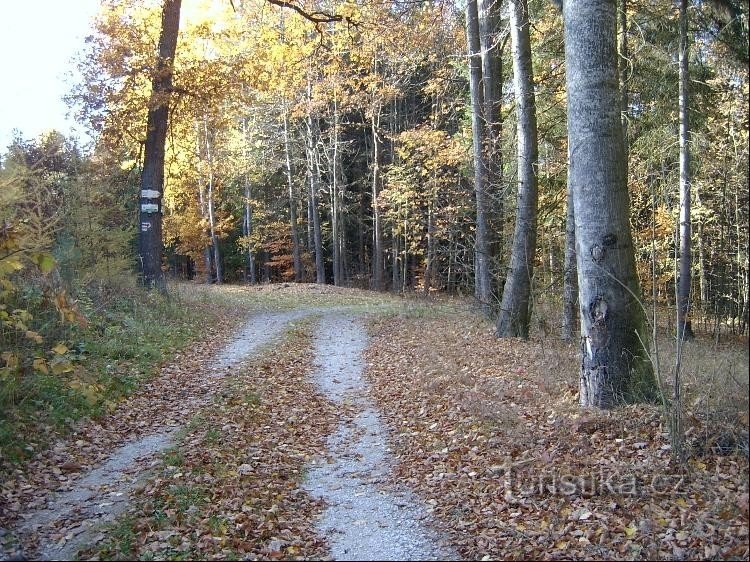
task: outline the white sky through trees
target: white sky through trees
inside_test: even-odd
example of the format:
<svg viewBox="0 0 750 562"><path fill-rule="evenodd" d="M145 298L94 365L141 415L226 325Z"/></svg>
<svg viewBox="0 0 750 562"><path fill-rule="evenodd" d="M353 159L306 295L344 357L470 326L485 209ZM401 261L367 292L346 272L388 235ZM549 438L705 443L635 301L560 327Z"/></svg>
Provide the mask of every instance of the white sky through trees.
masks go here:
<svg viewBox="0 0 750 562"><path fill-rule="evenodd" d="M0 0L0 66L2 74L2 85L0 89L0 153L4 152L12 137L12 129L19 129L25 138L32 138L50 129L57 129L67 135L75 128L80 136L84 131L83 127L76 127L73 119L65 119L68 109L62 99L73 84L69 75L75 69L71 59L84 45L84 39L91 31L90 23L99 8L100 0Z"/></svg>

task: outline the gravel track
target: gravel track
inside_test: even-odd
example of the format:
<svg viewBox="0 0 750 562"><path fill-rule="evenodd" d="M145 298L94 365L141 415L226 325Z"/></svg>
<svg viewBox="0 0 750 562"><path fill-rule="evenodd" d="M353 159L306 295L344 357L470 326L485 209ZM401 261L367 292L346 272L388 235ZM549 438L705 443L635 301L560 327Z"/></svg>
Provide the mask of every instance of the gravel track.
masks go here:
<svg viewBox="0 0 750 562"><path fill-rule="evenodd" d="M19 539L24 551L0 552L0 559L72 560L81 548L103 540L102 526L125 511L135 490L144 485L154 467L160 463L160 454L175 444L177 432L193 412L208 404L234 366L279 338L292 322L316 314L323 315L317 331L315 352L318 364L313 378L324 394L340 406L342 422L336 432L329 437L327 458L310 466L304 487L311 495L323 499L328 506L317 526L329 543L333 559L339 560L436 560L456 558L455 553L439 544L438 538L425 524L428 512L408 490L399 489L387 481L393 464L386 440L386 430L368 394L368 386L362 375L364 367L362 353L368 343L366 333L357 320L342 307L336 309L305 308L286 312L271 312L253 315L238 332L237 337L215 355L209 373L203 369L189 375L201 381L198 387L181 381L165 381L165 392L172 392L183 405L185 415L126 443L111 452L106 461L84 472L68 489L49 494L41 508L29 510L15 529L0 529L3 534L11 533Z"/></svg>
<svg viewBox="0 0 750 562"><path fill-rule="evenodd" d="M14 529L3 531L15 534L26 547L23 556L44 560L71 560L82 547L96 542L102 525L113 520L127 508L132 493L149 474L150 469L160 462L158 455L173 445L180 426L170 426L130 441L113 451L105 462L91 469L80 477L70 489L49 496L44 507L24 514L22 522ZM215 355L211 372L194 374L209 381L201 395L183 396L184 409L189 413L207 404L215 392L220 390L221 380L228 375L233 367L279 337L291 322L319 312L319 309L302 309L294 311L254 314L238 332L238 336Z"/></svg>
<svg viewBox="0 0 750 562"><path fill-rule="evenodd" d="M316 354L319 364L313 379L324 394L341 407L343 421L335 433L328 438L327 458L309 467L305 488L312 495L323 499L328 506L318 524L319 531L326 536L334 560L443 560L457 557L449 549L440 545L438 538L426 525L427 511L409 491L395 488L387 479L393 464L386 440L386 429L367 393L368 387L363 375L362 352L367 344L367 336L361 325L352 317L333 315L322 320L317 331Z"/></svg>

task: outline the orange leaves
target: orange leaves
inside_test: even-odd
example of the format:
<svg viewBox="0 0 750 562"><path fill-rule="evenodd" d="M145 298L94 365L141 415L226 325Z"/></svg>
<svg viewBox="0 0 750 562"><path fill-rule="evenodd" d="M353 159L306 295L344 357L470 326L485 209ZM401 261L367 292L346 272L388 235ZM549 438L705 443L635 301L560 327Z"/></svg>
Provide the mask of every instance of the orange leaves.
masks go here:
<svg viewBox="0 0 750 562"><path fill-rule="evenodd" d="M368 374L373 384L373 395L385 413L393 432L393 446L400 460L396 478L415 487L464 557L475 559L667 558L740 557L747 556L747 480L739 475L747 469L747 458L703 458L693 463L690 476L671 465L666 433L657 410L648 406L626 407L613 412L581 415L570 387L576 383L576 360L547 340L541 344L495 339L491 328L470 317L455 315L415 320L395 320L376 325L373 345L367 353Z"/></svg>
<svg viewBox="0 0 750 562"><path fill-rule="evenodd" d="M76 304L69 299L64 289L60 289L53 293L53 301L60 315L62 321L78 324L81 328L85 328L88 324L87 319L81 314L76 305Z"/></svg>
<svg viewBox="0 0 750 562"><path fill-rule="evenodd" d="M315 503L298 488L303 462L323 449L323 436L330 430L332 409L310 386L306 378L312 356L309 337L298 332L287 343L276 348L268 357L254 361L240 372L236 372L214 407L202 413L200 424L191 425L180 451L181 459L178 467L169 467L146 490L151 502L159 502L168 517L158 523L162 531L181 535L190 548L200 548L201 556L220 555L229 545L238 553L269 559L322 555L325 551L311 528ZM211 502L187 505L171 484L179 473L181 486L194 489L201 485L210 484ZM156 538L147 535L139 541L139 554L165 552ZM144 529L153 524L153 519L145 519L138 526ZM146 510L148 516L153 517L155 512ZM193 509L193 516L186 516Z"/></svg>

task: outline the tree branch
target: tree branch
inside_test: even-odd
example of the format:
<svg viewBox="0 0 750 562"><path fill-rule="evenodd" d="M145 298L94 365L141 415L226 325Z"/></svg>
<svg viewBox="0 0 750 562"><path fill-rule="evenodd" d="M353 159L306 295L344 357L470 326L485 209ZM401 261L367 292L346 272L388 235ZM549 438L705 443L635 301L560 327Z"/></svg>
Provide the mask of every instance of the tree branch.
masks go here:
<svg viewBox="0 0 750 562"><path fill-rule="evenodd" d="M266 0L270 3L280 7L292 9L304 18L317 25L325 23L338 22L345 21L351 24L353 23L350 18L341 15L318 11L309 12L296 4L288 0Z"/></svg>

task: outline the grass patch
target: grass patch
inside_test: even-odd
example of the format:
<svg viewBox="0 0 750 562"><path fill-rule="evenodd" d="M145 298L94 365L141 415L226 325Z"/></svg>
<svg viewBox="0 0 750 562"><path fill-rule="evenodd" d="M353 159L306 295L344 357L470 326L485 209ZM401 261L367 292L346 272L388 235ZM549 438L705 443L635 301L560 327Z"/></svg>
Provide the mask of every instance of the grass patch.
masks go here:
<svg viewBox="0 0 750 562"><path fill-rule="evenodd" d="M178 467L184 465L184 458L182 454L179 450L175 449L170 449L164 453L164 462L166 466Z"/></svg>
<svg viewBox="0 0 750 562"><path fill-rule="evenodd" d="M17 306L29 310L33 317L28 327L43 336L41 342L23 341L7 331L0 333L0 347L28 359L13 373L4 372L0 380L0 473L8 471L47 445L52 436L66 433L79 419L100 417L115 408L120 399L130 394L155 372L156 367L197 338L220 317L223 307L204 306L192 300L182 298L179 291L164 295L134 288L78 290L78 309L88 322L84 325L62 323L50 313L49 304L29 290L20 294ZM46 372L33 367L33 357L60 368Z"/></svg>
<svg viewBox="0 0 750 562"><path fill-rule="evenodd" d="M131 516L125 516L117 519L107 531L107 540L100 548L102 553L106 553L105 557L109 559L127 560L132 559L132 554L136 545L137 535L137 531L135 525L135 518Z"/></svg>
<svg viewBox="0 0 750 562"><path fill-rule="evenodd" d="M194 485L175 485L170 488L169 492L174 498L174 502L179 513L185 513L193 508L197 508L206 503L208 497L208 493L206 489L202 487Z"/></svg>

